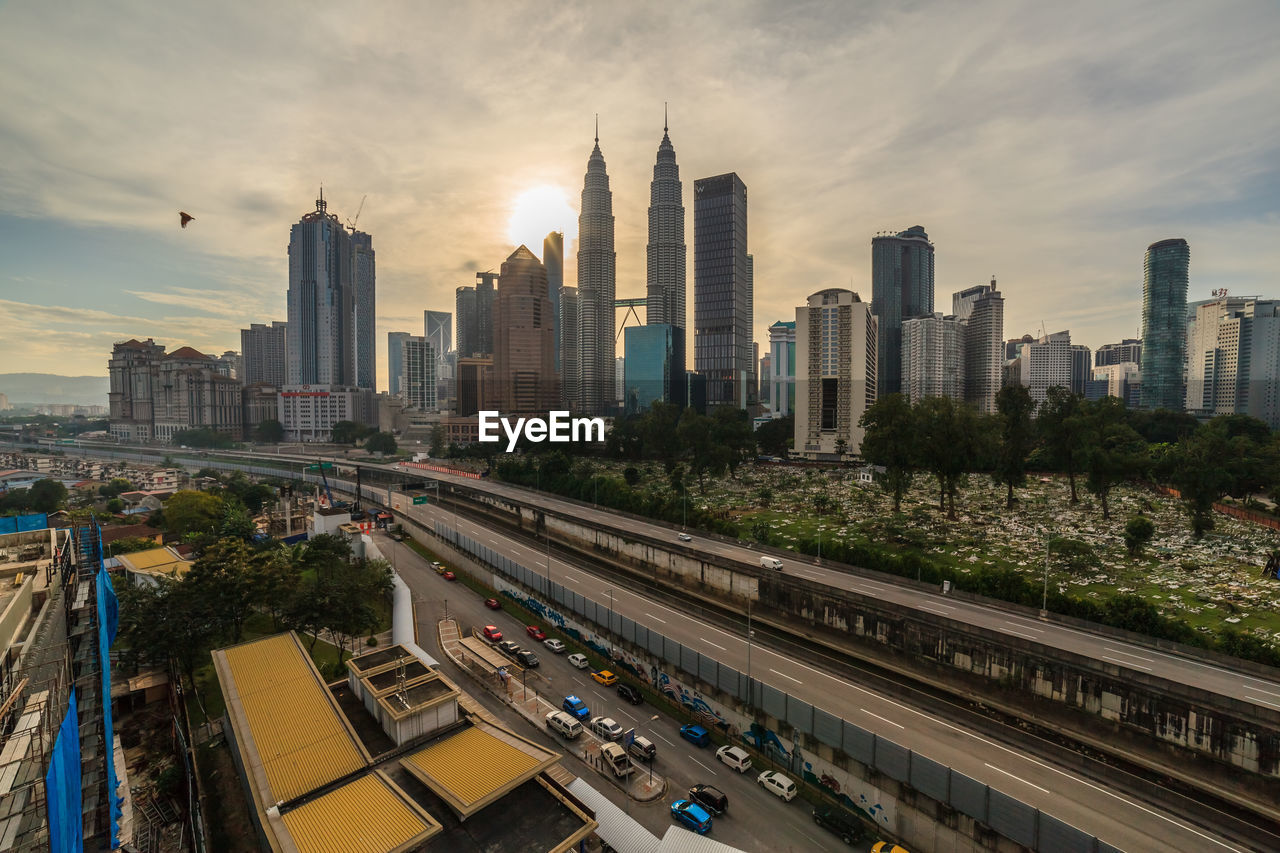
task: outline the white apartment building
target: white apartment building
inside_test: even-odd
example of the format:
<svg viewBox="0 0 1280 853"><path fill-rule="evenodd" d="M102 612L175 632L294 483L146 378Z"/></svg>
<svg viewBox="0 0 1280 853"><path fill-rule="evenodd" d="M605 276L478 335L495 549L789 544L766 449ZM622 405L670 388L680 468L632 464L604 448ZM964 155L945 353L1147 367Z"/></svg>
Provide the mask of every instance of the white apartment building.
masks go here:
<svg viewBox="0 0 1280 853"><path fill-rule="evenodd" d="M290 385L283 388L278 397L278 418L284 429L286 441L326 442L330 440L333 425L342 421L371 422L373 395L371 391L352 387L311 385Z"/></svg>
<svg viewBox="0 0 1280 853"><path fill-rule="evenodd" d="M806 305L796 308L796 399L794 453L804 459L834 461L857 454L866 431L858 426L862 415L876 400L877 341L878 323L868 304L852 291L834 288L821 291L809 297Z"/></svg>
<svg viewBox="0 0 1280 853"><path fill-rule="evenodd" d="M400 350L401 360L399 377L400 395L406 402L408 408L421 412L435 412L437 408L437 373L438 359L433 342L424 336L405 336L402 340Z"/></svg>
<svg viewBox="0 0 1280 853"><path fill-rule="evenodd" d="M1253 297L1224 297L1197 307L1194 325L1188 344L1187 381L1185 403L1188 412L1204 418L1224 414L1247 414L1264 421L1273 429L1280 428L1280 300L1264 300Z"/></svg>
<svg viewBox="0 0 1280 853"><path fill-rule="evenodd" d="M913 405L926 397L946 396L959 401L964 400L965 380L965 335L968 325L952 315L944 317L941 313L929 316L907 319L902 322L902 391Z"/></svg>

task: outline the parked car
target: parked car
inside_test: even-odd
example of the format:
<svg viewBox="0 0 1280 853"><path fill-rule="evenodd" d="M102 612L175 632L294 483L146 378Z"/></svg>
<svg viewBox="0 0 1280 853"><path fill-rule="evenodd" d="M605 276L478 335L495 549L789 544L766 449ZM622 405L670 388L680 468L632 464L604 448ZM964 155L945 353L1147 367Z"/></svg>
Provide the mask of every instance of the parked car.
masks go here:
<svg viewBox="0 0 1280 853"><path fill-rule="evenodd" d="M484 603L487 608L494 610L501 610L502 608L501 604L497 598L487 598Z"/></svg>
<svg viewBox="0 0 1280 853"><path fill-rule="evenodd" d="M703 726L694 724L687 724L680 727L680 735L687 740L699 747L706 747L710 742L709 733Z"/></svg>
<svg viewBox="0 0 1280 853"><path fill-rule="evenodd" d="M528 625L525 632L533 639L539 642L545 641L547 637L546 633L537 625Z"/></svg>
<svg viewBox="0 0 1280 853"><path fill-rule="evenodd" d="M615 685L618 681L618 677L609 670L604 670L597 672L592 672L591 676L596 682L606 686Z"/></svg>
<svg viewBox="0 0 1280 853"><path fill-rule="evenodd" d="M774 771L765 771L758 776L757 781L762 787L779 797L788 802L794 799L798 792L795 782L780 772Z"/></svg>
<svg viewBox="0 0 1280 853"><path fill-rule="evenodd" d="M686 533L678 533L678 539L684 542L688 542L692 541L692 536Z"/></svg>
<svg viewBox="0 0 1280 853"><path fill-rule="evenodd" d="M443 578L447 581L452 581L456 580L456 575L454 572L446 570L443 574Z"/></svg>
<svg viewBox="0 0 1280 853"><path fill-rule="evenodd" d="M513 657L521 651L521 647L513 641L506 640L498 643L498 648L504 653Z"/></svg>
<svg viewBox="0 0 1280 853"><path fill-rule="evenodd" d="M708 784L697 784L689 789L689 797L698 803L705 809L714 815L722 814L728 810L728 797L718 789Z"/></svg>
<svg viewBox="0 0 1280 853"><path fill-rule="evenodd" d="M617 741L621 739L623 732L621 725L611 718L601 716L597 716L592 718L588 724L589 729L603 739L609 741Z"/></svg>
<svg viewBox="0 0 1280 853"><path fill-rule="evenodd" d="M490 625L484 626L482 634L484 639L492 643L497 643L502 641L502 633L496 626Z"/></svg>
<svg viewBox="0 0 1280 853"><path fill-rule="evenodd" d="M813 810L814 823L829 830L841 838L844 843L853 844L863 839L865 835L865 830L861 822L850 814L832 805L820 805Z"/></svg>
<svg viewBox="0 0 1280 853"><path fill-rule="evenodd" d="M571 714L580 720L586 720L590 715L589 707L577 696L572 694L565 697L562 703L562 709Z"/></svg>
<svg viewBox="0 0 1280 853"><path fill-rule="evenodd" d="M520 650L515 656L518 662L527 668L535 668L539 666L540 662L536 655L532 651L526 650Z"/></svg>
<svg viewBox="0 0 1280 853"><path fill-rule="evenodd" d="M567 661L576 668L581 669L588 669L590 665L589 662L585 656L579 653L568 655Z"/></svg>
<svg viewBox="0 0 1280 853"><path fill-rule="evenodd" d="M618 696L624 699L633 705L638 705L643 703L643 697L638 688L627 683L619 682L616 689Z"/></svg>
<svg viewBox="0 0 1280 853"><path fill-rule="evenodd" d="M636 734L627 748L629 753L638 759L646 762L653 761L656 756L656 746L647 738Z"/></svg>
<svg viewBox="0 0 1280 853"><path fill-rule="evenodd" d="M565 644L561 641L557 639L552 638L544 641L544 647L555 654L560 654L565 652L566 648Z"/></svg>
<svg viewBox="0 0 1280 853"><path fill-rule="evenodd" d="M875 844L871 849L870 853L909 853L906 849L891 842L881 841Z"/></svg>
<svg viewBox="0 0 1280 853"><path fill-rule="evenodd" d="M443 575L446 571L446 567L438 561L432 561L432 565L437 574Z"/></svg>
<svg viewBox="0 0 1280 853"><path fill-rule="evenodd" d="M578 720L562 711L552 711L546 715L546 725L567 739L574 739L582 734L582 726Z"/></svg>
<svg viewBox="0 0 1280 853"><path fill-rule="evenodd" d="M710 831L712 823L711 815L698 804L688 800L676 800L670 807L672 817L687 828L701 834L705 834Z"/></svg>
<svg viewBox="0 0 1280 853"><path fill-rule="evenodd" d="M722 746L717 750L716 755L718 759L731 768L743 774L751 768L752 763L749 754L741 748L736 746Z"/></svg>

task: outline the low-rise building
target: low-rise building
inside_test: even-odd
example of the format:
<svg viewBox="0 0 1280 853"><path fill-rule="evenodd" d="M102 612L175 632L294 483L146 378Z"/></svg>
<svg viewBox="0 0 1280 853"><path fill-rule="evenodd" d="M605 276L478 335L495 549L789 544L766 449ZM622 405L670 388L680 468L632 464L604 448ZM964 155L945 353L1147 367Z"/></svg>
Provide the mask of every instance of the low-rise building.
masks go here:
<svg viewBox="0 0 1280 853"><path fill-rule="evenodd" d="M278 418L284 429L286 440L296 442L329 442L334 424L344 421L371 423L376 415L373 391L353 387L298 385L283 387L278 396Z"/></svg>

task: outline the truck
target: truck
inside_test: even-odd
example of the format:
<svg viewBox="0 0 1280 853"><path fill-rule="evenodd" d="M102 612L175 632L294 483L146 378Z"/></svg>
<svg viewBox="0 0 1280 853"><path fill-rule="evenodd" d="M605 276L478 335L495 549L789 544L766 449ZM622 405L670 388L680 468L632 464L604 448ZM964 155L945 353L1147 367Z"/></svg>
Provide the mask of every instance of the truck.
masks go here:
<svg viewBox="0 0 1280 853"><path fill-rule="evenodd" d="M615 742L607 742L602 744L600 752L603 763L618 777L625 777L634 771L634 766L623 747Z"/></svg>
<svg viewBox="0 0 1280 853"><path fill-rule="evenodd" d="M781 571L783 568L783 564L781 560L777 558L768 556L760 556L760 564L762 568Z"/></svg>

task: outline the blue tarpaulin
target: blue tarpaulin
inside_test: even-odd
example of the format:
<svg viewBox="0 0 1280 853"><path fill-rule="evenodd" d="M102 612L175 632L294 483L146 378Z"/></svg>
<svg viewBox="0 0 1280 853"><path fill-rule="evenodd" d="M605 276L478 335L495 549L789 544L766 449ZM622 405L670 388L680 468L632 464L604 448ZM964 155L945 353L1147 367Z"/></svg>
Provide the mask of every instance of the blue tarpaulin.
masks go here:
<svg viewBox="0 0 1280 853"><path fill-rule="evenodd" d="M112 850L118 846L118 824L122 811L113 755L114 731L111 704L111 668L109 649L116 636L118 624L118 602L110 577L101 562L101 546L98 538L97 545L99 570L97 577L97 599L99 650L101 658L102 690L105 738L104 745L107 785L110 815L109 827Z"/></svg>
<svg viewBox="0 0 1280 853"><path fill-rule="evenodd" d="M19 516L0 517L0 535L41 530L49 527L47 515L42 513Z"/></svg>
<svg viewBox="0 0 1280 853"><path fill-rule="evenodd" d="M83 853L83 839L81 793L81 761L76 694L73 687L70 695L68 711L59 728L48 771L45 778L51 853Z"/></svg>

